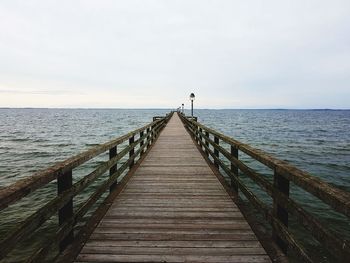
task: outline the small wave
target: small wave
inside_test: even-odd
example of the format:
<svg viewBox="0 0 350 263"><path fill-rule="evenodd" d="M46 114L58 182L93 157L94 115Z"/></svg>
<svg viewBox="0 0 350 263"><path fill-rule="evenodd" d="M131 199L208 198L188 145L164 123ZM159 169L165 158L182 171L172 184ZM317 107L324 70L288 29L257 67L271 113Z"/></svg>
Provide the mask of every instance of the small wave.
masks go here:
<svg viewBox="0 0 350 263"><path fill-rule="evenodd" d="M49 152L35 151L31 151L33 152L20 153L18 154L23 156L26 157L34 158L43 157L51 157L55 156L55 153L53 152Z"/></svg>
<svg viewBox="0 0 350 263"><path fill-rule="evenodd" d="M12 150L12 147L4 146L0 146L0 150L4 150L7 151ZM0 151L0 153L1 153L1 152Z"/></svg>
<svg viewBox="0 0 350 263"><path fill-rule="evenodd" d="M16 142L25 142L30 141L30 138L14 138L7 141Z"/></svg>
<svg viewBox="0 0 350 263"><path fill-rule="evenodd" d="M85 146L90 147L98 146L100 144L94 143L86 143Z"/></svg>
<svg viewBox="0 0 350 263"><path fill-rule="evenodd" d="M47 148L54 147L64 147L71 146L71 144L65 143L60 143L54 144L50 143L52 144L44 144L39 146L42 147Z"/></svg>
<svg viewBox="0 0 350 263"><path fill-rule="evenodd" d="M38 143L46 142L50 142L50 140L44 139L37 139L33 140L33 142Z"/></svg>

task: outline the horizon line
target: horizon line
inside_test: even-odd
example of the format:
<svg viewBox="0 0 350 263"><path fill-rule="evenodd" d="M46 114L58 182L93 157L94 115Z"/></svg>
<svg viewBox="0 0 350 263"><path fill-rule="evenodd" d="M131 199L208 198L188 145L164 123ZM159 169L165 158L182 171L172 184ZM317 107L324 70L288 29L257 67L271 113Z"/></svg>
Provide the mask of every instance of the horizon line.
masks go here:
<svg viewBox="0 0 350 263"><path fill-rule="evenodd" d="M82 110L114 110L112 109L119 110L175 110L175 112L177 108L151 108L141 107L137 108L119 107L121 108L113 107L0 107L0 109L61 109ZM350 108L282 108L276 107L278 108L250 108L246 107L248 108L194 108L194 110L340 110L346 110L344 111L350 110ZM191 110L186 108L185 110Z"/></svg>

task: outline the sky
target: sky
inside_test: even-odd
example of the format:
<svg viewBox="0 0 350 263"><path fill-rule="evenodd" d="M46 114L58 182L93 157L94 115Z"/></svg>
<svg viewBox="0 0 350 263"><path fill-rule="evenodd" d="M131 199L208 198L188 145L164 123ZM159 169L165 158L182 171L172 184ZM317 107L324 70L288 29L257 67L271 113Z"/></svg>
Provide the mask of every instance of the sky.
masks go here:
<svg viewBox="0 0 350 263"><path fill-rule="evenodd" d="M118 1L26 0L0 0L0 107L134 108L178 108L183 102L186 108L190 106L189 96L191 92L196 93L195 108L330 108L339 109L350 108L350 0L246 0L242 1L222 0L139 0Z"/></svg>

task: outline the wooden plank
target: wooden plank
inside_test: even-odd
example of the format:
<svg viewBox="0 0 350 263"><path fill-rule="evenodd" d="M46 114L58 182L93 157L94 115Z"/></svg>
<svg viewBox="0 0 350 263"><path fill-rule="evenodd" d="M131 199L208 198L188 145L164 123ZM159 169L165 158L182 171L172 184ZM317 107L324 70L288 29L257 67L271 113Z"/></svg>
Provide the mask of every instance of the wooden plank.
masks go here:
<svg viewBox="0 0 350 263"><path fill-rule="evenodd" d="M102 240L94 240L92 239L87 242L86 246L91 246L95 247L99 246L118 247L164 247L179 248L183 247L188 248L186 247L199 248L237 248L241 247L250 248L257 248L261 247L260 243L256 240L252 241L208 241L204 240L196 241L132 241L128 240L124 241Z"/></svg>
<svg viewBox="0 0 350 263"><path fill-rule="evenodd" d="M117 203L119 208L124 209L128 209L130 212L130 209L138 209L136 208L145 209L149 209L152 211L160 209L166 209L162 211L164 211L168 210L175 211L188 211L186 210L195 211L226 211L231 209L235 211L239 209L238 208L228 204L218 204L214 202L204 205L205 204L195 203L174 203L170 205L166 203L148 203L144 202L144 203L137 202L131 203L129 202L125 203L119 203L121 202Z"/></svg>
<svg viewBox="0 0 350 263"><path fill-rule="evenodd" d="M163 189L158 191L160 192L156 192L156 190L150 189L145 191L139 190L131 190L127 193L136 195L140 194L145 195L150 195L155 196L164 194L167 195L172 195L170 194L179 195L181 194L186 195L208 195L206 196L215 195L220 196L223 192L224 191L220 191L214 190L215 191L203 189L185 189L181 191L179 188L179 190L173 189Z"/></svg>
<svg viewBox="0 0 350 263"><path fill-rule="evenodd" d="M161 183L155 184L150 184L146 182L141 183L143 184L136 184L136 183L127 187L127 190L131 192L134 191L138 190L142 191L149 190L157 191L168 190L194 190L194 187L198 188L199 191L206 191L204 190L220 192L225 190L223 188L219 188L218 185L210 184L206 183L206 184L197 183L179 184L175 183L171 184L165 183L159 184Z"/></svg>
<svg viewBox="0 0 350 263"><path fill-rule="evenodd" d="M181 218L185 217L190 218L236 218L242 217L240 212L157 212L156 217L173 218ZM111 217L124 218L129 217L144 218L155 217L155 213L153 212L141 211L142 212L132 211L120 211L112 209L110 209L106 215L106 217Z"/></svg>
<svg viewBox="0 0 350 263"><path fill-rule="evenodd" d="M240 235L235 233L227 234L223 233L213 234L203 234L177 233L175 231L171 233L117 233L119 234L113 233L95 233L95 232L91 235L91 239L108 240L183 240L187 241L194 240L243 240L245 241L256 240L256 236L251 232L245 235Z"/></svg>
<svg viewBox="0 0 350 263"><path fill-rule="evenodd" d="M201 248L184 247L180 248L168 247L167 248L161 247L112 247L104 246L106 247L98 246L94 247L89 244L82 250L82 254L101 254L134 255L144 255L146 250L148 255L190 255L194 254L201 255L227 255L264 255L265 251L261 247L253 248L248 247L248 248L243 247L235 248L230 247L228 248L216 248L218 247L208 248L209 247Z"/></svg>
<svg viewBox="0 0 350 263"><path fill-rule="evenodd" d="M177 115L174 115L162 132L152 150L145 158L125 189L114 202L93 233L78 257L76 262L270 262L269 258L236 205L232 201L199 152Z"/></svg>
<svg viewBox="0 0 350 263"><path fill-rule="evenodd" d="M124 222L121 226L119 222L109 221L103 221L99 226L99 228L113 228L118 229L116 228L130 229L128 228L137 229L145 229L143 228L150 229L182 229L180 230L187 229L199 229L203 230L222 229L230 231L231 230L243 229L245 230L250 229L249 225L243 221L239 223L223 224L210 224L212 225L204 224L190 224L192 223L184 224L168 224L160 223L156 224L152 222L150 223L134 223Z"/></svg>
<svg viewBox="0 0 350 263"><path fill-rule="evenodd" d="M228 203L224 200L212 200L208 199L204 200L205 204L201 203L204 202L200 200L194 200L189 202L183 201L177 202L173 202L173 200L169 200L171 201L170 205L166 200L160 199L151 199L153 200L147 199L141 200L133 199L127 200L129 199L125 199L121 200L118 200L118 202L113 204L113 205L123 207L133 207L137 206L142 207L156 207L161 208L159 207L178 208L201 208L205 207L209 208L214 207L229 209L225 211L230 211L231 208L236 209L238 208ZM175 197L174 200L176 199Z"/></svg>
<svg viewBox="0 0 350 263"><path fill-rule="evenodd" d="M121 212L129 212L131 207L133 211L140 212L146 212L148 211L153 213L156 212L196 212L209 213L213 212L217 213L220 212L224 213L225 211L230 210L233 212L239 212L238 208L234 209L232 209L232 207L221 208L213 207L207 208L209 207L153 207L127 206L120 206L113 208L112 206L111 211L115 211L116 213Z"/></svg>
<svg viewBox="0 0 350 263"><path fill-rule="evenodd" d="M149 166L147 167L141 166L135 174L146 174L147 172L153 174L172 174L193 175L200 175L205 173L206 174L212 174L212 172L209 167L204 166L196 167L161 167L163 166L157 167L153 167Z"/></svg>
<svg viewBox="0 0 350 263"><path fill-rule="evenodd" d="M241 237L248 236L246 237L251 237L252 233L249 229L192 229L175 229L155 228L143 229L137 228L133 229L127 228L118 228L110 227L112 228L104 227L99 227L93 232L96 234L118 234L122 235L127 234L141 234L139 235L146 234L144 235L150 234L169 235L203 235L207 236L216 235L222 234L227 236L232 235L238 235Z"/></svg>
<svg viewBox="0 0 350 263"><path fill-rule="evenodd" d="M233 221L234 220L228 219L216 220L201 218L197 219L185 218L151 218L147 219L135 218L105 218L99 223L101 224L105 222L107 223L109 222L113 223L128 224L134 223L135 224L168 224L177 225L188 224L192 224L195 226L206 224L209 228L212 225L216 225L216 226L220 225L239 224L247 223L246 222L244 218L239 218Z"/></svg>
<svg viewBox="0 0 350 263"><path fill-rule="evenodd" d="M252 263L257 262L271 262L268 256L260 255L245 255L223 256L217 256L219 255L212 256L207 255L203 256L199 255L146 255L148 254L140 255L133 255L101 254L83 254L79 255L76 262L163 262L201 262L199 263L208 262L218 263L231 262L248 262Z"/></svg>

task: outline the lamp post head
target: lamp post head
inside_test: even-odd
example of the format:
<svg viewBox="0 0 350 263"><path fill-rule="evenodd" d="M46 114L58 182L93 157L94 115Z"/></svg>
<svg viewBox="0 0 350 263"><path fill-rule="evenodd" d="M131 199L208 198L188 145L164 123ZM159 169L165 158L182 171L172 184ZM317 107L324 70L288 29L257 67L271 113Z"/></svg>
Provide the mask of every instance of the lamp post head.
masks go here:
<svg viewBox="0 0 350 263"><path fill-rule="evenodd" d="M190 95L190 99L192 102L195 98L195 97L194 93L191 93Z"/></svg>

